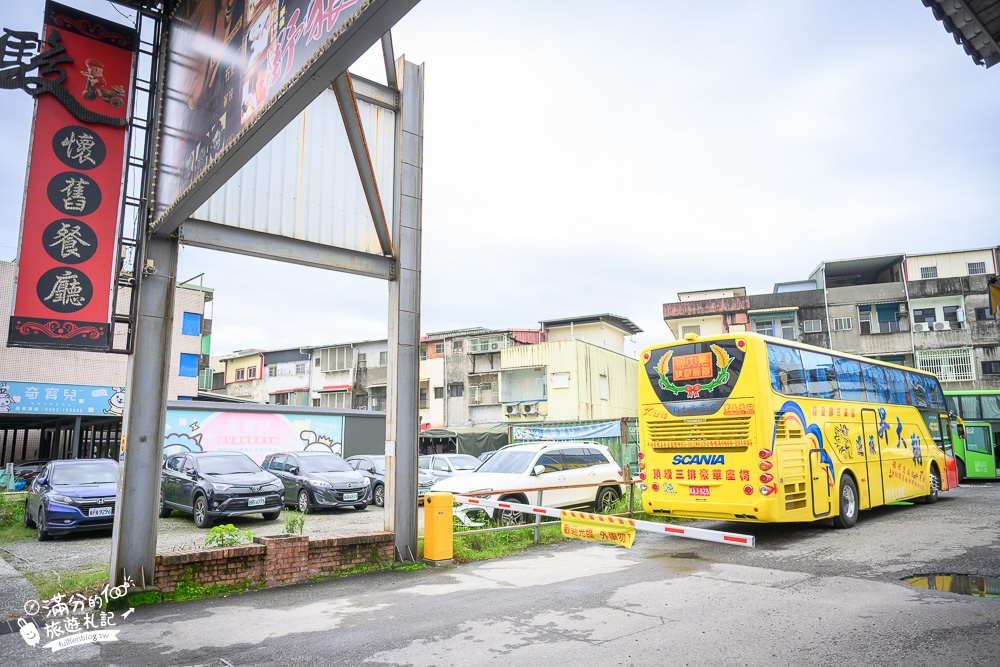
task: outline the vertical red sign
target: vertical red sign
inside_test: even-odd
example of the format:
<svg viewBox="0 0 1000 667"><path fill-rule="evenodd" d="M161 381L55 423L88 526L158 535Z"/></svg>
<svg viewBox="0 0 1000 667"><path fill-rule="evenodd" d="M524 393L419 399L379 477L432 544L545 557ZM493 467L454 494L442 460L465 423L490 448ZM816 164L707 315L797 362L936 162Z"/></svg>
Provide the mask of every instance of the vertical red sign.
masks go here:
<svg viewBox="0 0 1000 667"><path fill-rule="evenodd" d="M59 94L37 94L21 232L16 292L7 345L108 350L110 342L110 303L117 262L118 226L127 135L127 113L137 37L134 30L50 1L46 3L42 50L56 43L66 47L54 68L42 73L52 83L62 77ZM121 125L83 122L71 113L68 105L98 115Z"/></svg>

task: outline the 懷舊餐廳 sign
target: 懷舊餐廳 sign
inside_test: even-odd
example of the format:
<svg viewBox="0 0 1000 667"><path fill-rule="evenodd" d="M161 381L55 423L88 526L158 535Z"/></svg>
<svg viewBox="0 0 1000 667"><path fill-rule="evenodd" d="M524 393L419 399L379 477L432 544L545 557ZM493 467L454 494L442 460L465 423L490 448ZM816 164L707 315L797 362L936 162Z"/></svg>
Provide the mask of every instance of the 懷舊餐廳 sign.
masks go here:
<svg viewBox="0 0 1000 667"><path fill-rule="evenodd" d="M9 332L9 346L109 349L111 296L118 258L117 245L127 133L127 121L137 39L134 29L52 2L46 2L43 36L6 29L1 39L4 58L0 68L0 88L20 88L36 99L19 250L17 284Z"/></svg>

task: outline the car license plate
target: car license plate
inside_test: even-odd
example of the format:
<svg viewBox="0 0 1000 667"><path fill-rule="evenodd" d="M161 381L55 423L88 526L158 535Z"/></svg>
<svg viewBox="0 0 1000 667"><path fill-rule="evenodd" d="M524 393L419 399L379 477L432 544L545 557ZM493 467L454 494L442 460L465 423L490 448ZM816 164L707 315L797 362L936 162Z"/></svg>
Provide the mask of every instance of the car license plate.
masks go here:
<svg viewBox="0 0 1000 667"><path fill-rule="evenodd" d="M346 501L350 501L357 500L358 498L358 493L344 493L342 498Z"/></svg>
<svg viewBox="0 0 1000 667"><path fill-rule="evenodd" d="M100 507L98 508L90 508L88 514L89 517L113 516L113 507Z"/></svg>
<svg viewBox="0 0 1000 667"><path fill-rule="evenodd" d="M248 507L263 506L265 503L266 497L253 497L248 499L247 503Z"/></svg>
<svg viewBox="0 0 1000 667"><path fill-rule="evenodd" d="M689 494L692 496L706 497L710 495L710 491L708 486L693 486L689 488Z"/></svg>

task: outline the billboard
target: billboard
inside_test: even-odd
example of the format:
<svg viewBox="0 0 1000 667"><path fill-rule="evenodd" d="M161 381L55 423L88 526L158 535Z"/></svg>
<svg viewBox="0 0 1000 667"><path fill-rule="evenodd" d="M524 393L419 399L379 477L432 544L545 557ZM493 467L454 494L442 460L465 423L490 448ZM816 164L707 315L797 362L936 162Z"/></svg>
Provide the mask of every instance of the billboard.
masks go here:
<svg viewBox="0 0 1000 667"><path fill-rule="evenodd" d="M164 457L181 452L222 451L241 451L260 464L268 454L290 451L315 451L343 454L344 417L340 415L325 415L290 413L232 411L209 409L184 409L168 407L167 411L163 453Z"/></svg>
<svg viewBox="0 0 1000 667"><path fill-rule="evenodd" d="M165 217L173 214L181 199L191 199L190 194L204 185L210 174L219 174L221 163L230 159L237 145L245 145L254 126L262 124L280 111L286 114L267 136L230 169L234 172L286 123L290 121L334 78L382 36L418 0L179 0L172 16L167 58L159 159L152 226L157 233L170 232L204 201L203 197L163 230ZM320 73L332 60L333 53L347 49L341 62L331 64L334 71ZM302 99L290 107L288 98L307 87Z"/></svg>
<svg viewBox="0 0 1000 667"><path fill-rule="evenodd" d="M125 391L123 387L16 382L2 381L0 385L0 413L12 413L42 415L84 415L122 417L125 402Z"/></svg>
<svg viewBox="0 0 1000 667"><path fill-rule="evenodd" d="M127 133L127 115L137 38L134 30L49 1L45 7L44 34L37 44L39 54L26 61L33 34L4 31L3 44L5 85L21 77L20 87L36 97L36 102L22 221L14 307L7 345L108 350L110 303L117 258L118 225ZM39 76L29 77L26 73L37 66Z"/></svg>

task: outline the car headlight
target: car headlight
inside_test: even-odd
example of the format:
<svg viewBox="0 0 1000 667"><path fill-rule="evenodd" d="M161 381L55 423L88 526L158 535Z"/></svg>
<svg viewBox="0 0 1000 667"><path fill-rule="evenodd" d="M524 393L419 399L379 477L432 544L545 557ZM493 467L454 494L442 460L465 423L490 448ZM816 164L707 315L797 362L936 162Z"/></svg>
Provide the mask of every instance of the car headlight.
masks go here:
<svg viewBox="0 0 1000 667"><path fill-rule="evenodd" d="M332 488L332 484L322 480L310 480L310 483L314 486L322 488Z"/></svg>
<svg viewBox="0 0 1000 667"><path fill-rule="evenodd" d="M212 483L213 489L217 491L225 491L233 487L233 484L217 483Z"/></svg>
<svg viewBox="0 0 1000 667"><path fill-rule="evenodd" d="M276 482L269 486L268 489L274 491L283 491L283 486L280 482Z"/></svg>
<svg viewBox="0 0 1000 667"><path fill-rule="evenodd" d="M53 494L48 496L50 501L59 503L72 505L74 502L72 498L63 495Z"/></svg>
<svg viewBox="0 0 1000 667"><path fill-rule="evenodd" d="M369 486L370 484L371 483L369 478L365 477L363 480L363 485L365 486Z"/></svg>

